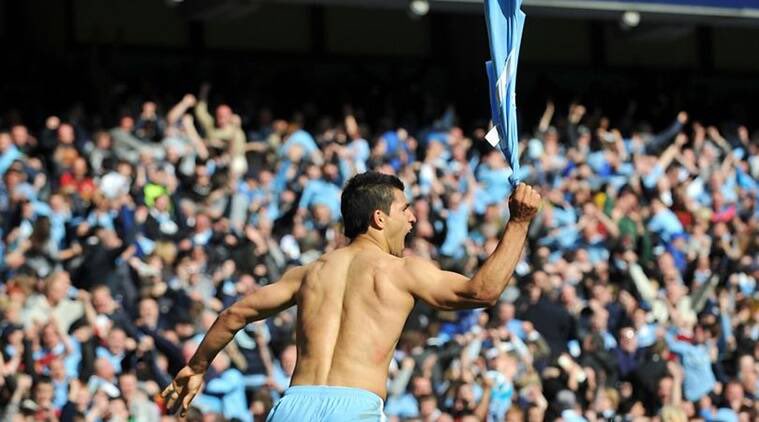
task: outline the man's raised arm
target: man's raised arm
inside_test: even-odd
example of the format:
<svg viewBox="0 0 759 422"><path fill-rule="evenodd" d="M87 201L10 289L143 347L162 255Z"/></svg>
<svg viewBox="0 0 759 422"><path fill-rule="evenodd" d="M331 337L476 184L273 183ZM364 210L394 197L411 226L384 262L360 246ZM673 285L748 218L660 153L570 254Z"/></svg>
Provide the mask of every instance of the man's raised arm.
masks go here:
<svg viewBox="0 0 759 422"><path fill-rule="evenodd" d="M520 184L512 195L509 202L511 218L497 247L471 279L457 273L439 270L433 263L422 258L414 257L405 258L404 272L408 280L408 289L416 297L439 309L461 309L491 306L496 303L511 278L522 253L530 222L538 211L541 201L540 195L527 185Z"/></svg>
<svg viewBox="0 0 759 422"><path fill-rule="evenodd" d="M201 389L204 373L218 353L232 340L237 332L251 322L262 320L294 305L296 301L296 294L300 287L306 272L306 267L296 267L286 272L278 282L265 286L237 302L222 312L213 324L185 368L178 373L173 382L163 391L162 396L168 400L167 409L175 410L181 405L182 415L186 412L193 398Z"/></svg>

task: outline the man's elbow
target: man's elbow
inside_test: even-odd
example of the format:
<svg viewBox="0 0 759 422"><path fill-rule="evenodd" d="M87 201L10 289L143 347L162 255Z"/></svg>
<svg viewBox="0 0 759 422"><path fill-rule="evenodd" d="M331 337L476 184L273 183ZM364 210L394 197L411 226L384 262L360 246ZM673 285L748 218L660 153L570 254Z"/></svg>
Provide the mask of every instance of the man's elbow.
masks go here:
<svg viewBox="0 0 759 422"><path fill-rule="evenodd" d="M492 307L496 305L499 299L500 295L486 294L479 298L478 297L479 304L480 302L481 307Z"/></svg>
<svg viewBox="0 0 759 422"><path fill-rule="evenodd" d="M220 323L231 330L236 332L243 328L247 325L247 316L234 306L231 306L220 313L218 319Z"/></svg>
<svg viewBox="0 0 759 422"><path fill-rule="evenodd" d="M479 291L464 295L460 298L460 302L464 304L466 308L486 308L494 306L498 302L500 294L495 294L491 292L485 291Z"/></svg>
<svg viewBox="0 0 759 422"><path fill-rule="evenodd" d="M473 279L472 283L475 288L473 294L473 299L477 301L482 307L492 307L497 303L501 296L502 290L496 287L495 283L488 283Z"/></svg>

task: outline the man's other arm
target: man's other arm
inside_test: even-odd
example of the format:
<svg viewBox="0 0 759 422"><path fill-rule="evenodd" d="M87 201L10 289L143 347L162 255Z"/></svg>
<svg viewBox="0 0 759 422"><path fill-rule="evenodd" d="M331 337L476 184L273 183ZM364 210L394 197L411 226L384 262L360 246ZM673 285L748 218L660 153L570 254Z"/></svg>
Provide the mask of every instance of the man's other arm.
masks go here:
<svg viewBox="0 0 759 422"><path fill-rule="evenodd" d="M286 272L283 277L277 282L262 288L240 300L220 314L206 335L195 353L187 365L181 369L169 386L165 388L161 395L166 401L166 407L172 413L180 410L180 416L184 417L194 397L201 391L206 370L219 352L231 341L236 333L246 325L251 322L264 319L281 311L295 304L296 300L296 294L306 273L306 267L297 267Z"/></svg>
<svg viewBox="0 0 759 422"><path fill-rule="evenodd" d="M471 279L457 273L441 270L430 261L417 257L406 257L404 264L404 272L408 281L407 289L416 297L439 309L464 309L491 306L496 303L511 278L522 253L530 222L537 212L541 201L540 195L530 187L522 184L518 186L510 200L511 218L498 245L493 253Z"/></svg>
<svg viewBox="0 0 759 422"><path fill-rule="evenodd" d="M305 274L305 267L296 267L286 272L278 282L266 286L240 300L222 312L213 324L188 364L194 371L201 372L205 371L219 351L225 347L233 338L235 334L249 323L267 318L288 308L295 304L295 297Z"/></svg>

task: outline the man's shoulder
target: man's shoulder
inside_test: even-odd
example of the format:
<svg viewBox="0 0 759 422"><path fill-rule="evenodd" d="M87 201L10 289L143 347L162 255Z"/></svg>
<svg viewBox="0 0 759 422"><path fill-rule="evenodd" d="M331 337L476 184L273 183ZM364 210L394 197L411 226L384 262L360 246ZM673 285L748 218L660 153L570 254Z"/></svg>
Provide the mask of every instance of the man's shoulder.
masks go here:
<svg viewBox="0 0 759 422"><path fill-rule="evenodd" d="M330 264L339 262L350 258L352 254L350 252L348 247L341 247L324 253L316 259L308 264L303 265L304 268L313 268L322 265Z"/></svg>
<svg viewBox="0 0 759 422"><path fill-rule="evenodd" d="M329 265L337 263L346 263L350 262L351 265L359 265L363 270L380 275L398 277L404 274L412 274L422 271L431 271L439 268L436 263L426 258L412 255L402 257L398 257L390 254L371 250L357 250L347 246L325 253L310 265Z"/></svg>
<svg viewBox="0 0 759 422"><path fill-rule="evenodd" d="M390 254L384 253L373 253L368 255L367 256L368 260L375 266L384 271L399 270L403 270L405 266L407 266L409 261L407 259L410 257L398 257Z"/></svg>
<svg viewBox="0 0 759 422"><path fill-rule="evenodd" d="M417 271L427 271L438 270L440 269L437 263L429 259L423 257L412 255L410 255L399 259L398 265L401 266L404 271L414 272Z"/></svg>
<svg viewBox="0 0 759 422"><path fill-rule="evenodd" d="M349 247L345 247L329 253L335 254L335 258L349 260L354 269L358 266L362 271L371 272L376 275L393 276L397 276L401 270L402 272L407 264L406 258L397 257L390 254L372 250L354 250Z"/></svg>

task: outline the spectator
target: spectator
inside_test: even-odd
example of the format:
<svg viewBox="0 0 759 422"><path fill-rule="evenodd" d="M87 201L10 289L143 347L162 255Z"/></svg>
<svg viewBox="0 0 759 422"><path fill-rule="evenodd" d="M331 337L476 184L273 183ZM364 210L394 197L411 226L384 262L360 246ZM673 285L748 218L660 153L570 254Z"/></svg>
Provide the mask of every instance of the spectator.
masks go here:
<svg viewBox="0 0 759 422"><path fill-rule="evenodd" d="M685 398L691 402L695 402L713 390L716 380L712 368L710 345L706 345L705 331L703 327L699 325L695 327L693 334L693 344L685 342L676 338L672 332L666 334L667 345L670 349L681 356L685 371L684 386Z"/></svg>
<svg viewBox="0 0 759 422"><path fill-rule="evenodd" d="M22 158L22 154L12 139L9 133L5 132L0 132L0 174L5 174L10 167L12 163L18 159Z"/></svg>
<svg viewBox="0 0 759 422"><path fill-rule="evenodd" d="M67 333L72 323L84 315L84 306L79 298L70 299L71 283L69 274L65 272L58 272L49 276L45 281L45 285L44 294L35 294L28 298L24 305L26 305L22 313L22 317L27 327L37 323L43 324L48 322L50 318L54 318L58 330L63 333Z"/></svg>

